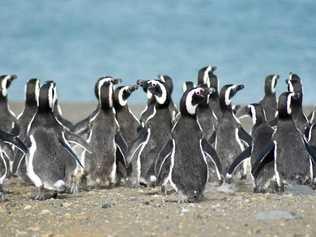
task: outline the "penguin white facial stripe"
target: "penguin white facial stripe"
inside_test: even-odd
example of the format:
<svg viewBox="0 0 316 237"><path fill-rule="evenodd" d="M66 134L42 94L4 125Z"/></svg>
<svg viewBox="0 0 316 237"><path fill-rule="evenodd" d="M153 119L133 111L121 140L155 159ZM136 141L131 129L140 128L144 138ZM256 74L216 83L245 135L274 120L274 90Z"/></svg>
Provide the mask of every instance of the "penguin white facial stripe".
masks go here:
<svg viewBox="0 0 316 237"><path fill-rule="evenodd" d="M119 103L121 106L125 106L127 103L127 99L124 99L123 96L124 91L127 91L129 87L127 86L124 87L119 90L118 97Z"/></svg>
<svg viewBox="0 0 316 237"><path fill-rule="evenodd" d="M11 77L11 75L7 75L2 81L1 84L2 94L3 96L7 96L7 82Z"/></svg>
<svg viewBox="0 0 316 237"><path fill-rule="evenodd" d="M165 86L161 83L157 81L157 84L160 88L162 92L162 95L160 96L155 95L155 97L158 103L160 104L164 104L166 102L167 98L167 92Z"/></svg>
<svg viewBox="0 0 316 237"><path fill-rule="evenodd" d="M54 87L53 83L51 83L48 91L48 95L49 107L52 108L54 107L54 102L55 102L53 94Z"/></svg>
<svg viewBox="0 0 316 237"><path fill-rule="evenodd" d="M230 97L231 91L237 87L237 85L232 85L234 86L231 86L226 90L225 95L225 103L228 107L231 103L231 101Z"/></svg>
<svg viewBox="0 0 316 237"><path fill-rule="evenodd" d="M35 97L37 105L38 107L39 105L39 101L40 89L40 85L38 80L36 81L35 90Z"/></svg>
<svg viewBox="0 0 316 237"><path fill-rule="evenodd" d="M0 153L0 158L1 158L4 165L5 170L4 175L0 177L0 184L4 184L3 183L7 175L8 171L8 169L6 161L3 156L2 150Z"/></svg>
<svg viewBox="0 0 316 237"><path fill-rule="evenodd" d="M287 98L287 112L289 115L292 114L291 104L292 98L294 95L294 93L290 93Z"/></svg>
<svg viewBox="0 0 316 237"><path fill-rule="evenodd" d="M166 82L164 76L162 75L160 75L159 78L161 81Z"/></svg>
<svg viewBox="0 0 316 237"><path fill-rule="evenodd" d="M276 92L276 82L278 77L279 76L275 74L272 79L271 86L271 92L274 93Z"/></svg>
<svg viewBox="0 0 316 237"><path fill-rule="evenodd" d="M253 105L249 105L248 107L251 111L252 116L251 116L253 121L253 125L257 124L256 123L257 118L256 115L256 110L254 106Z"/></svg>
<svg viewBox="0 0 316 237"><path fill-rule="evenodd" d="M203 82L209 87L210 87L210 83L209 72L211 71L212 67L209 65L204 72L203 77Z"/></svg>
<svg viewBox="0 0 316 237"><path fill-rule="evenodd" d="M42 182L40 178L37 174L35 174L33 166L33 161L34 157L37 147L36 142L33 135L30 135L31 144L31 148L30 148L28 157L27 158L27 174L30 179L36 187L41 187L43 183Z"/></svg>
<svg viewBox="0 0 316 237"><path fill-rule="evenodd" d="M193 96L193 95L197 93L201 93L201 88L198 88L193 90L192 89L189 93L188 91L187 97L185 103L187 112L192 115L193 115L197 112L196 111L198 105L194 105L192 104Z"/></svg>

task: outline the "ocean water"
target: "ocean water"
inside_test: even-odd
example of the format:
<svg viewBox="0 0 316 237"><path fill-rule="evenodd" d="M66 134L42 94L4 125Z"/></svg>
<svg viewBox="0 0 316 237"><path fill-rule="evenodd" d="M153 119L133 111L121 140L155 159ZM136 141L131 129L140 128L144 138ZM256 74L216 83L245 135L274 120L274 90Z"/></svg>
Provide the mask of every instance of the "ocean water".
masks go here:
<svg viewBox="0 0 316 237"><path fill-rule="evenodd" d="M19 77L10 90L11 100L22 100L24 96L24 85L26 80L33 77L43 80L56 80L61 101L89 101L94 100L93 86L98 76L111 75L122 78L125 84L132 84L138 79L151 79L161 73L169 75L174 78L175 88L174 97L177 101L181 95L182 82L196 79L198 69L209 64L216 65L221 83L242 83L246 86L245 90L236 96L236 102L243 103L255 102L262 97L264 76L271 73L278 73L282 76L278 88L279 92L286 89L285 80L289 72L296 72L303 78L305 93L305 104L316 104L316 16L316 0L268 0L264 1L244 0L234 1L222 0L204 1L200 0L188 1L172 1L168 0L156 1L135 0L131 1L72 0L32 1L2 0L0 4L1 13L0 18L1 33L0 38L0 73L16 73ZM132 103L141 103L144 99L144 94L140 90L131 99Z"/></svg>

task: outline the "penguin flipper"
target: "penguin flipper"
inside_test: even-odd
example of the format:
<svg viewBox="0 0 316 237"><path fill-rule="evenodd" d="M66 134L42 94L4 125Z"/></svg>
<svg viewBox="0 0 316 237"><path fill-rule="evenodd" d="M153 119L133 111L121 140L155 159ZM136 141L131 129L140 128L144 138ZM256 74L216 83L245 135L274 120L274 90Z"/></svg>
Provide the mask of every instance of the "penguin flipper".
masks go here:
<svg viewBox="0 0 316 237"><path fill-rule="evenodd" d="M214 164L218 178L221 182L222 178L222 166L219 158L216 151L215 150L207 141L206 139L201 139L201 145L202 151L207 159L206 158L207 164L209 167L211 162Z"/></svg>
<svg viewBox="0 0 316 237"><path fill-rule="evenodd" d="M159 154L155 163L155 171L156 177L159 177L163 167L167 160L168 160L172 157L171 156L173 149L173 141L171 138L164 146L159 153Z"/></svg>
<svg viewBox="0 0 316 237"><path fill-rule="evenodd" d="M120 158L122 159L123 163L125 166L126 167L127 167L126 156L128 150L128 146L125 140L121 134L121 133L118 132L115 136L115 144L117 148L119 153L120 153Z"/></svg>
<svg viewBox="0 0 316 237"><path fill-rule="evenodd" d="M212 134L210 138L209 137L209 142L210 144L214 144L216 140L216 129Z"/></svg>
<svg viewBox="0 0 316 237"><path fill-rule="evenodd" d="M251 146L252 142L252 137L243 129L245 128L240 127L238 130L238 135L241 140L245 141L248 145L249 146Z"/></svg>
<svg viewBox="0 0 316 237"><path fill-rule="evenodd" d="M252 147L250 146L244 150L233 162L229 167L227 172L226 175L227 178L231 178L234 172L239 165L242 164L243 161L251 156Z"/></svg>
<svg viewBox="0 0 316 237"><path fill-rule="evenodd" d="M264 167L265 162L265 159L268 159L272 157L274 158L275 143L274 142L270 142L270 143L266 145L262 152L256 157L256 160L252 168L251 172L254 178L256 178L260 170Z"/></svg>
<svg viewBox="0 0 316 237"><path fill-rule="evenodd" d="M64 134L61 135L63 136L58 136L58 139L61 144L65 149L71 156L75 161L76 162L83 168L84 168L84 167L80 161L78 157L69 145L66 139Z"/></svg>
<svg viewBox="0 0 316 237"><path fill-rule="evenodd" d="M70 142L77 144L90 153L92 153L92 149L90 145L80 136L71 132L67 131L63 131L65 132L65 138Z"/></svg>
<svg viewBox="0 0 316 237"><path fill-rule="evenodd" d="M0 139L2 142L11 144L15 146L24 153L27 153L28 151L28 149L24 143L16 136L5 132L1 130L0 131Z"/></svg>
<svg viewBox="0 0 316 237"><path fill-rule="evenodd" d="M148 138L150 135L150 129L148 128L140 127L138 132L138 136L131 146L128 150L126 157L126 161L127 165L130 165L132 161L136 158L141 150L141 149L148 139Z"/></svg>
<svg viewBox="0 0 316 237"><path fill-rule="evenodd" d="M313 161L314 167L316 164L316 147L307 143L308 142L304 139L303 138L305 146L307 150L311 157L312 163Z"/></svg>

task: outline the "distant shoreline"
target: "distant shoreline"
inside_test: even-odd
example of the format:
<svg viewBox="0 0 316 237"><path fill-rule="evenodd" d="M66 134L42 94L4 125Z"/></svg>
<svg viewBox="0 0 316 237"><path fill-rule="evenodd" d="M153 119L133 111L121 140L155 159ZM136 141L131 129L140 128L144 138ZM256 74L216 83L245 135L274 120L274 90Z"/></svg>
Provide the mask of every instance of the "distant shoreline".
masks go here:
<svg viewBox="0 0 316 237"><path fill-rule="evenodd" d="M68 119L73 122L77 122L89 115L96 107L96 102L90 101L92 102L60 102L62 109L63 115ZM24 107L24 102L10 101L9 100L10 107L13 112L17 115L21 113ZM134 114L138 116L145 107L146 105L145 103L143 104L130 104L129 106L133 112ZM311 111L313 107L314 106L308 105L304 106L304 108L306 115L308 115Z"/></svg>

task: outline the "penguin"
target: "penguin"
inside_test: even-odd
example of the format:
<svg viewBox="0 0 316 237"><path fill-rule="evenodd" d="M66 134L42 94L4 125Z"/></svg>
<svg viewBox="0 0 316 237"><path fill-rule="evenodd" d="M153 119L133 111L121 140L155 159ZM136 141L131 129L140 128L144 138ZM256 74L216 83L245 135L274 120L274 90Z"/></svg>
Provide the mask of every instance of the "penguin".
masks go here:
<svg viewBox="0 0 316 237"><path fill-rule="evenodd" d="M5 179L9 177L10 169L9 164L10 166L9 159L4 150L0 147L0 202L5 200L5 193L3 187L3 186ZM15 147L25 154L29 151L28 150L24 143L15 135L10 134L5 132L5 131L0 130L0 143L2 148L2 144L8 144Z"/></svg>
<svg viewBox="0 0 316 237"><path fill-rule="evenodd" d="M27 131L33 118L37 112L38 107L39 103L40 81L34 78L27 81L25 88L25 104L23 112L17 117L20 128L18 137L21 141L25 141L27 136ZM15 149L15 155L13 167L13 173L18 175L21 179L27 183L31 182L30 181L26 174L25 155L20 151Z"/></svg>
<svg viewBox="0 0 316 237"><path fill-rule="evenodd" d="M242 164L246 159L251 159L251 168L256 164L257 158L271 141L273 134L275 130L269 125L265 111L261 103L257 103L255 104L251 104L247 106L247 111L248 115L252 118L253 125L251 133L252 139L252 144L243 151L234 161L229 168L226 174L226 179L227 181L231 180L234 172L238 166ZM273 182L274 170L274 161L273 154L269 153L265 159L265 163L262 169L256 175L256 179L254 179L254 192L274 192L274 185L270 186Z"/></svg>
<svg viewBox="0 0 316 237"><path fill-rule="evenodd" d="M1 130L8 133L16 135L19 133L19 126L15 115L10 108L10 107L8 103L8 90L11 85L13 81L17 79L17 75L1 75L0 78L0 130ZM1 148L6 155L9 159L9 170L10 176L12 173L14 158L14 150L12 146L8 144L3 144L2 143Z"/></svg>
<svg viewBox="0 0 316 237"><path fill-rule="evenodd" d="M223 114L218 124L215 132L216 134L214 147L221 161L223 168L223 172L226 173L229 167L236 157L247 147L251 145L252 141L251 137L243 128L240 123L240 122L233 112L232 109L232 97L238 92L244 88L244 85L236 85L230 84L225 86L221 89L220 96L220 103L222 114ZM248 162L244 162L243 167L243 172L240 178L245 178L247 169Z"/></svg>
<svg viewBox="0 0 316 237"><path fill-rule="evenodd" d="M174 126L172 130L172 136L165 144L159 154L155 164L155 171L158 178L157 182L163 186L170 184L173 189L178 193L179 201L197 202L202 198L208 178L208 163L213 162L216 168L219 180L222 179L221 163L215 151L203 136L202 130L196 117L197 108L200 104L205 102L210 93L214 91L212 88L204 87L196 87L191 89L186 90L181 99L180 106L180 118Z"/></svg>
<svg viewBox="0 0 316 237"><path fill-rule="evenodd" d="M261 154L257 156L256 161L252 168L252 173L255 178L265 166L266 162L266 159L270 160L272 154L274 163L274 173L273 177L275 189L277 191L284 191L288 184L311 184L314 176L313 171L313 164L316 160L316 150L314 146L308 144L306 139L296 127L292 117L293 107L292 98L295 97L295 93L289 92L285 92L280 95L278 105L278 117L277 128L273 135L271 140L261 152Z"/></svg>
<svg viewBox="0 0 316 237"><path fill-rule="evenodd" d="M115 85L123 81L121 80L123 79L115 78L111 77L113 76L103 76L99 78L98 79L96 83L95 82L94 93L96 98L98 102L97 105L96 109L91 113L90 112L89 116L80 121L74 125L73 132L82 136L85 138L88 138L89 132L89 124L96 116L99 111L100 108L98 107L100 106L99 99L99 90L105 82L111 80L114 86Z"/></svg>
<svg viewBox="0 0 316 237"><path fill-rule="evenodd" d="M27 139L26 144L29 148L29 151L26 157L26 168L28 177L37 188L37 192L32 199L39 200L43 200L54 197L60 192L64 192L73 185L73 175L77 165L81 165L79 160L70 146L70 141L79 144L87 150L91 150L86 142L78 136L68 131L59 123L54 115L53 110L56 98L55 97L55 83L51 81L44 83L40 89L38 110L36 114L33 118L27 131Z"/></svg>
<svg viewBox="0 0 316 237"><path fill-rule="evenodd" d="M152 112L143 123L143 127L139 129L138 137L137 138L129 149L126 157L127 165L132 167L132 172L128 179L129 186L136 187L140 185L151 186L155 186L157 178L154 171L154 166L157 155L162 148L166 140L171 137L172 119L172 115L170 112L171 91L170 85L165 80L157 79L146 81L147 90L151 93L155 101L155 105L151 108Z"/></svg>
<svg viewBox="0 0 316 237"><path fill-rule="evenodd" d="M14 113L12 112L8 103L8 89L13 81L17 79L17 75L1 75L0 78L0 129L8 133L12 132L16 133L18 129L18 126L16 117Z"/></svg>
<svg viewBox="0 0 316 237"><path fill-rule="evenodd" d="M102 188L110 187L116 184L117 179L116 176L116 167L117 151L121 152L121 156L126 167L125 154L127 150L127 145L125 140L120 133L120 128L118 123L113 105L113 92L114 94L113 86L116 81L110 77L106 77L99 85L97 96L99 99L98 111L94 117L89 122L89 133L87 141L92 148L93 153L88 153L84 154L82 162L84 166L84 175L82 179L86 180L85 185L89 188L95 187Z"/></svg>
<svg viewBox="0 0 316 237"><path fill-rule="evenodd" d="M138 80L136 84L142 87L147 96L147 104L144 110L141 112L140 117L140 122L143 126L145 124L144 123L153 112L154 107L156 103L155 98L149 90L148 92L148 82L151 80ZM171 77L167 75L158 75L158 79L166 84L170 90L170 95L171 95L172 95L173 89L173 81ZM170 97L169 106L169 111L171 115L173 124L175 121L176 117L178 113L178 111L173 101L171 96Z"/></svg>
<svg viewBox="0 0 316 237"><path fill-rule="evenodd" d="M138 89L137 84L132 86L122 86L116 87L113 96L113 104L115 111L116 118L120 127L120 132L122 136L125 140L127 147L131 146L133 141L137 138L137 130L140 125L140 123L137 117L133 113L130 109L127 102L130 95ZM119 151L117 154L117 175L123 183L127 175L132 171L126 169L122 156L121 158Z"/></svg>
<svg viewBox="0 0 316 237"><path fill-rule="evenodd" d="M209 96L205 101L198 106L197 111L197 117L198 121L202 128L204 136L209 143L212 144L214 139L212 137L214 133L217 126L217 117L213 111L212 106L211 107ZM205 86L211 89L210 72L213 76L213 71L217 68L215 67L208 66L203 68L199 70L198 75L198 86ZM215 89L216 91L217 85Z"/></svg>
<svg viewBox="0 0 316 237"><path fill-rule="evenodd" d="M286 81L286 82L288 86L288 92L293 92L295 93L293 97L292 98L292 117L296 127L300 130L302 134L305 134L308 123L308 120L303 111L303 89L302 82L300 78L297 74L291 73L290 72L289 77Z"/></svg>
<svg viewBox="0 0 316 237"><path fill-rule="evenodd" d="M205 84L209 87L215 89L215 92L210 95L209 98L209 104L215 116L216 120L218 120L221 118L222 114L220 107L219 94L219 81L217 76L215 73L218 67L209 65L200 69L198 73L198 84Z"/></svg>
<svg viewBox="0 0 316 237"><path fill-rule="evenodd" d="M271 124L273 124L277 121L274 121L277 115L277 100L276 89L278 81L280 77L278 74L272 74L267 76L266 75L265 82L264 91L265 95L264 96L260 102L258 102L263 108L265 112L267 119L267 121L271 122ZM249 109L246 105L246 107L243 107L238 110L237 111L237 117L241 118L245 116L249 116Z"/></svg>

